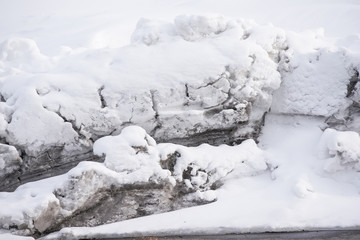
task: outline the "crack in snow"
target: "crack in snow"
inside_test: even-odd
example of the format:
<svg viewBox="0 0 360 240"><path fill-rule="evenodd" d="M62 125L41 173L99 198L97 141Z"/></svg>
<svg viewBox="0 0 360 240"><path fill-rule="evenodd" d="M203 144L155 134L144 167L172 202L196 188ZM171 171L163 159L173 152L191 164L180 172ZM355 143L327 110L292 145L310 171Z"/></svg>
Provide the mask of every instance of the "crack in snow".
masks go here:
<svg viewBox="0 0 360 240"><path fill-rule="evenodd" d="M105 86L104 85L102 86L98 89L98 93L100 100L101 104L101 108L103 108L107 107L107 103L102 93L103 89L104 91Z"/></svg>

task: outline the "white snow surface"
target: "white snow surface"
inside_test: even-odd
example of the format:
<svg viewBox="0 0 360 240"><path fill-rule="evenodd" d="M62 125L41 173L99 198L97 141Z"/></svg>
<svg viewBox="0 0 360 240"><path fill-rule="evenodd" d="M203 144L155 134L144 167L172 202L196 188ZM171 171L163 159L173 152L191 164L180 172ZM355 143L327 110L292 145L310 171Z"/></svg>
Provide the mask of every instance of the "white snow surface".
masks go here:
<svg viewBox="0 0 360 240"><path fill-rule="evenodd" d="M182 15L175 18L174 23L140 19L132 36L132 43L119 48L84 48L72 49L67 47L58 55L52 57L43 54L34 40L27 38L9 38L0 45L0 77L1 95L5 101L0 112L4 119L1 125L4 138L10 143L24 148L27 154L33 156L49 147L64 147L66 151L76 151L82 146L89 147L92 143L91 139L110 134L114 129L121 130L125 124L135 123L150 131L157 127L156 118L161 122L161 129L156 132L158 136L164 139L185 137L194 125L199 125L199 132L214 128L220 128L222 124L232 125L236 122L250 120L259 120L264 112L270 107L273 91L279 88L281 80L274 57L286 47L286 39L284 31L271 25L259 26L251 21L230 19L220 16L204 16ZM206 117L205 110L234 102L235 107L222 110L210 118ZM249 103L253 104L251 114L242 118ZM51 122L52 128L46 127Z"/></svg>
<svg viewBox="0 0 360 240"><path fill-rule="evenodd" d="M324 169L330 172L334 172L343 170L347 169L360 170L360 137L358 133L350 131L341 132L331 129L326 129L323 134L319 144L319 154L320 158L326 159L327 163Z"/></svg>
<svg viewBox="0 0 360 240"><path fill-rule="evenodd" d="M202 233L213 234L217 233L259 231L276 231L310 229L360 227L360 210L358 206L360 199L360 175L355 169L343 169L335 173L326 171L324 159L317 157L324 140L331 149L334 142L340 142L344 134L350 134L356 142L358 137L355 133L344 133L329 129L322 134L323 118L315 117L268 115L259 144L266 152L271 169L268 173L255 176L229 179L222 188L216 191L218 198L216 202L207 205L189 208L167 213L155 215L89 228L84 227L63 229L59 232L49 235L44 239L53 239L61 236L71 238L71 237L122 236L157 234L191 234ZM352 148L351 142L343 142L343 148L350 152Z"/></svg>
<svg viewBox="0 0 360 240"><path fill-rule="evenodd" d="M144 129L134 126L123 129L120 135L101 138L94 145L94 153L107 156L104 164L84 162L64 175L25 184L12 193L0 192L0 222L3 228L9 228L11 223L31 225L50 204L60 204L54 193L56 189L66 189L73 179L79 179L79 186L84 189L72 196L78 200L63 199L66 207L60 210L65 216L69 215L101 186L167 179L174 184L183 177L181 173L190 163L198 169L216 170L213 181L223 179L225 184L216 191L208 190L194 194L193 198L218 199L211 204L89 228L66 228L45 238L95 237L99 235L120 236L155 234L177 234L293 230L360 226L360 133L324 129L324 118L347 108L352 102L346 98L347 84L355 69L360 69L360 3L355 0L298 0L294 1L226 0L169 1L163 0L106 1L0 0L0 89L6 102L0 101L0 135L18 146L26 146L27 154L34 155L45 143L55 147L64 145L69 152L80 148L75 142L91 147L89 129L103 135L110 135L110 127L133 121L143 125ZM230 86L225 66L237 74L234 94L239 94L247 100L257 99L255 107L271 106L258 145L250 139L237 146L224 146L215 147L207 145L191 148L173 144L157 144L147 132L157 126L152 120L158 111L165 119L168 115L184 112L182 98L187 82L199 87L219 78L219 84L196 100L206 107L212 107L223 101ZM175 151L180 152L182 157L176 166L174 176L160 167L159 161ZM202 109L196 104L186 111L187 127L204 121ZM197 174L188 183L189 189L204 184L205 175ZM0 232L0 239L19 239L7 232ZM231 108L218 118L235 118ZM108 107L103 108L99 93L101 88ZM154 96L164 104L155 107L151 102ZM164 132L172 136L171 127L164 125ZM90 174L92 184L87 184L86 173ZM180 126L177 130L186 132L182 124L174 124ZM0 158L0 170L5 165ZM81 138L74 128L81 130Z"/></svg>
<svg viewBox="0 0 360 240"><path fill-rule="evenodd" d="M175 0L171 1L163 0L137 0L127 1L107 0L80 0L76 1L68 0L59 1L55 0L15 0L11 1L1 0L0 17L0 42L15 36L36 39L40 49L47 55L57 55L61 50L63 45L72 48L101 48L105 47L116 48L127 44L139 18L166 20L171 22L175 16L183 14L191 14L200 15L216 13L234 18L252 19L261 24L271 23L286 30L301 31L312 29L323 28L329 37L342 37L358 33L359 29L358 24L359 5L357 0L295 0L291 1L283 0L271 0L267 1L259 0L223 0L220 5L217 0Z"/></svg>
<svg viewBox="0 0 360 240"><path fill-rule="evenodd" d="M20 236L9 233L11 232L5 231L0 231L0 240L34 240L34 238L32 237Z"/></svg>
<svg viewBox="0 0 360 240"><path fill-rule="evenodd" d="M265 14L254 2L226 0L219 6L213 1L171 1L134 1L123 4L113 1L91 3L63 1L61 5L52 1L36 1L31 4L25 1L17 0L10 3L1 2L1 18L7 17L6 24L0 31L0 84L2 97L6 102L0 102L0 134L11 144L22 147L28 155L34 156L50 147L63 147L68 152L91 147L93 139L110 134L114 129L120 131L123 126L130 122L140 125L147 131L155 131L158 138L166 139L186 137L190 128L199 125L195 133L243 121L260 120L263 113L270 107L273 91L282 86L275 94L271 111L280 113L329 116L348 106L352 102L345 98L346 84L354 69L360 65L359 42L359 31L356 25L359 5L350 0L339 3L335 1L297 1L289 3L279 0L260 4L267 9ZM229 94L236 100L233 107L207 118L205 110L218 107L228 100ZM261 24L242 19L250 15ZM251 104L251 116L242 116L246 111ZM34 6L39 5L48 10L47 14ZM24 6L22 10L14 11L16 4ZM156 116L161 124L161 129L157 131ZM310 30L305 28L310 22L314 24ZM335 18L339 26L333 31ZM81 4L88 6L76 12ZM334 33L345 32L343 38ZM304 10L305 6L316 14ZM271 22L285 29L274 27ZM51 122L52 128L46 127Z"/></svg>

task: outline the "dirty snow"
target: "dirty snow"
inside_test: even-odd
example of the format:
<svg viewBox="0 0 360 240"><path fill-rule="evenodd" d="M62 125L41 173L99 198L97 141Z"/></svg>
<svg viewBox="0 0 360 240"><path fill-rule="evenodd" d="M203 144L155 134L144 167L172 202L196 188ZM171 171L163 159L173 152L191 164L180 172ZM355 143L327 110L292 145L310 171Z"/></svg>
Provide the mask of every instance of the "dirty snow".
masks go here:
<svg viewBox="0 0 360 240"><path fill-rule="evenodd" d="M0 135L16 146L26 146L26 153L33 156L45 143L51 146L65 146L68 151L78 150L77 141L83 146L92 147L90 130L96 132L95 137L109 135L113 126L132 121L142 124L144 128L131 127L95 142L94 153L107 156L104 164L83 162L67 174L22 185L14 193L0 192L0 220L3 228L10 228L9 223L25 223L30 227L49 203L60 204L54 193L54 189L66 188L70 180L89 170L106 177L93 185L81 185L88 194L102 184L144 181L154 176L174 182L182 178L180 173L189 163L207 171L218 170L215 180L224 179L224 185L216 191L199 192L195 197L218 200L207 205L90 228L66 228L45 238L74 237L119 236L138 234L176 234L295 230L360 226L360 138L357 132L326 129L325 118L343 111L352 104L352 100L346 97L349 78L360 68L360 54L359 3L353 0L339 1L293 1L277 0L271 1L225 0L220 3L214 0L184 1L105 1L16 1L0 1L0 84L2 99L0 103ZM156 144L149 132L157 126L152 120L158 111L163 113L163 117L183 110L178 100L185 91L185 83L190 82L202 86L204 79L219 78L219 85L205 93L199 101L206 107L212 107L224 100L229 89L225 69L226 65L235 65L232 70L238 74L234 93L253 101L260 111L252 116L257 118L271 106L258 145L250 139L237 146L214 147L207 145L192 148L171 144ZM173 151L181 152L182 157L177 167L178 175L172 176L159 166L160 159ZM187 127L203 121L202 113L195 104L185 115ZM75 210L89 195L79 193L77 203L68 200L66 209L61 210L65 216ZM188 183L189 188L205 184L202 174L193 177ZM149 154L134 155L134 146L146 148ZM0 239L19 239L6 232L0 232ZM220 118L234 118L234 110L228 109ZM149 89L175 88L162 95ZM151 103L154 96L165 101L158 106ZM164 132L172 136L171 127L164 125ZM180 132L186 132L186 127L176 124ZM236 110L245 109L242 102L238 104ZM252 66L252 54L259 61ZM0 158L0 170L4 167L4 160ZM206 93L213 93L217 97L206 97ZM167 102L168 96L173 96L174 102ZM30 234L25 230L16 233ZM248 79L246 70L252 75Z"/></svg>
<svg viewBox="0 0 360 240"><path fill-rule="evenodd" d="M262 175L229 179L223 187L216 191L219 200L210 204L157 215L149 216L91 228L66 228L57 233L50 235L44 239L53 239L61 236L68 237L86 238L100 236L123 236L155 234L189 234L204 233L211 234L237 232L246 232L296 230L309 229L358 227L360 223L358 204L360 200L360 174L352 169L337 173L330 173L325 169L323 159L318 158L319 146L325 138L332 142L334 138L322 133L323 118L315 117L268 115L259 146L266 151L272 171ZM351 145L344 144L344 148L351 149Z"/></svg>
<svg viewBox="0 0 360 240"><path fill-rule="evenodd" d="M195 191L186 197L190 199L212 201L217 199L217 194L209 188L216 182L225 182L229 179L235 179L247 176L253 176L265 173L268 168L266 161L266 155L256 144L252 139L246 140L242 144L235 146L222 145L217 147L204 144L198 147L186 147L179 145L163 143L157 145L154 139L146 133L144 129L137 126L130 126L123 129L120 135L103 137L94 143L94 153L98 155L105 155L105 163L88 162L84 161L80 163L66 174L21 185L13 192L0 192L0 206L8 206L0 211L0 226L5 229L9 229L14 225L22 225L23 229L15 232L19 234L27 234L32 233L34 227L40 231L45 230L52 221L56 221L56 216L63 217L69 216L82 207L100 189L108 189L112 186L118 186L129 184L168 181L172 186L185 181L186 187ZM160 162L166 160L168 156L176 152L180 155L172 172L162 168ZM48 217L45 223L41 220L48 210L53 211L54 219ZM189 179L184 179L182 173L191 166L192 170Z"/></svg>

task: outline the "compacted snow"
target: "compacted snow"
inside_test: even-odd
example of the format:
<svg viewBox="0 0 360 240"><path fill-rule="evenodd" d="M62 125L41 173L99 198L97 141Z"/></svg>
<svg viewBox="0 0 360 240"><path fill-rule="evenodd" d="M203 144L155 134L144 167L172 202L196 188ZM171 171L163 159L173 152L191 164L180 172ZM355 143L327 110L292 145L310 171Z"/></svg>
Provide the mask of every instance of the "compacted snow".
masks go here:
<svg viewBox="0 0 360 240"><path fill-rule="evenodd" d="M129 207L111 219L93 219L84 225L96 227L67 227L48 235L43 239L113 237L155 234L180 234L278 231L312 229L355 228L360 227L360 88L359 84L360 52L359 3L355 1L220 1L121 1L64 2L40 1L16 1L1 1L0 57L0 175L5 183L22 184L14 192L0 192L0 233L0 239L23 239L11 234L39 236L58 230L57 224L72 224L69 219L101 203L101 195L129 185L155 186L161 207L147 207L145 212L159 214L121 221L134 216L130 205L138 204L129 197ZM67 173L23 184L17 175L27 171L31 174L72 162L74 153L79 155L90 153L99 157L103 162L82 161ZM222 139L213 143L237 143L233 146L201 144L200 135L214 130L222 132ZM126 218L120 216L124 211L128 214Z"/></svg>

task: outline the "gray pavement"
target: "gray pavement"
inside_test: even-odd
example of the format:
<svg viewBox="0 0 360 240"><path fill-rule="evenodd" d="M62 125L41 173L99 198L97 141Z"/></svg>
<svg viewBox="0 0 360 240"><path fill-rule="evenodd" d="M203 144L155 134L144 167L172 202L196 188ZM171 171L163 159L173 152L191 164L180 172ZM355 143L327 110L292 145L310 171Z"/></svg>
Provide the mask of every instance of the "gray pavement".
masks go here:
<svg viewBox="0 0 360 240"><path fill-rule="evenodd" d="M296 232L274 233L262 233L240 234L235 234L213 235L201 235L195 236L191 235L187 236L158 236L160 237L152 236L137 237L115 238L103 238L105 240L141 240L213 240L217 239L222 240L271 240L279 239L294 240L303 240L307 239L316 240L360 240L360 230L323 230L321 231L312 231ZM96 238L98 240L103 239L101 238Z"/></svg>

